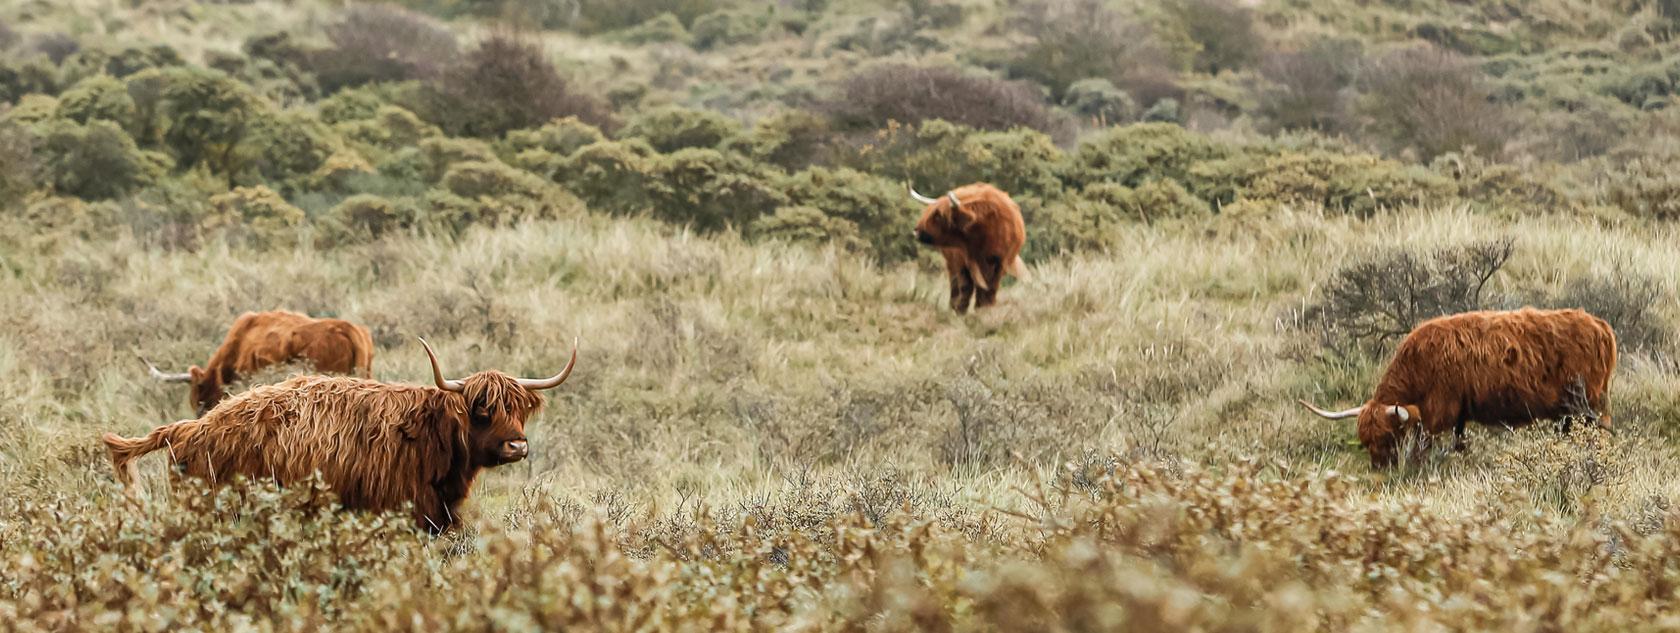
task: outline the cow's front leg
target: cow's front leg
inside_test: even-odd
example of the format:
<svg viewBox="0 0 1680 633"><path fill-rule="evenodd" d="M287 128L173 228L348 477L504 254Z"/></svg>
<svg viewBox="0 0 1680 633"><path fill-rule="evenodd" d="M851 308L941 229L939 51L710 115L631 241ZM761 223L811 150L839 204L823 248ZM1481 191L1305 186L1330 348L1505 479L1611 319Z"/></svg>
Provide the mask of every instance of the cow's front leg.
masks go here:
<svg viewBox="0 0 1680 633"><path fill-rule="evenodd" d="M963 268L952 272L950 278L950 305L953 311L959 314L963 314L967 311L975 293L975 288L972 277L967 269Z"/></svg>
<svg viewBox="0 0 1680 633"><path fill-rule="evenodd" d="M994 305L1002 280L1002 263L1000 259L991 255L980 260L979 269L984 281L976 291L976 308L984 308Z"/></svg>

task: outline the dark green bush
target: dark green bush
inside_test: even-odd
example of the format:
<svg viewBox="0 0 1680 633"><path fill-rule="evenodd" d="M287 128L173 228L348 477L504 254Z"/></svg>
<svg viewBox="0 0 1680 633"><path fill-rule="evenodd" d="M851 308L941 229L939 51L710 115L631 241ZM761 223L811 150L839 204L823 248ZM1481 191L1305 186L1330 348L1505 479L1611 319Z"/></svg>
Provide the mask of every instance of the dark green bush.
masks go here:
<svg viewBox="0 0 1680 633"><path fill-rule="evenodd" d="M691 36L681 21L672 13L663 13L631 28L614 33L614 39L635 45L660 44L688 44L691 40Z"/></svg>
<svg viewBox="0 0 1680 633"><path fill-rule="evenodd" d="M617 135L621 139L640 138L661 153L668 153L687 148L717 148L725 140L739 133L741 126L735 121L719 113L708 110L697 110L676 106L664 106L642 112L631 118Z"/></svg>
<svg viewBox="0 0 1680 633"><path fill-rule="evenodd" d="M700 50L754 43L762 37L770 26L770 15L761 8L737 8L711 12L698 17L693 21L691 30L693 47Z"/></svg>
<svg viewBox="0 0 1680 633"><path fill-rule="evenodd" d="M0 208L5 208L21 200L38 186L41 171L40 159L36 155L36 149L39 139L21 124L8 121L0 121Z"/></svg>
<svg viewBox="0 0 1680 633"><path fill-rule="evenodd" d="M1409 204L1450 199L1458 192L1452 182L1422 167L1405 165L1369 155L1347 155L1318 150L1304 152L1252 153L1219 161L1212 161L1193 167L1189 180L1204 198L1223 205L1240 200L1270 203L1320 205L1329 210L1368 216L1379 210Z"/></svg>
<svg viewBox="0 0 1680 633"><path fill-rule="evenodd" d="M1060 194L1062 186L1058 175L1065 157L1048 136L1031 130L1022 129L1000 132L983 132L935 119L914 128L890 127L877 133L868 143L849 149L840 159L841 164L871 173L900 177L931 191L942 191L973 182L988 182L1014 195L1054 196Z"/></svg>
<svg viewBox="0 0 1680 633"><path fill-rule="evenodd" d="M35 94L50 95L58 93L60 83L58 70L43 59L38 58L27 61L17 62L0 58L0 104L8 103L15 104L19 103L25 95Z"/></svg>
<svg viewBox="0 0 1680 633"><path fill-rule="evenodd" d="M439 137L423 139L418 145L418 153L421 176L428 182L439 182L452 165L465 162L478 162L483 163L496 162L497 158L489 145L476 139L458 139Z"/></svg>
<svg viewBox="0 0 1680 633"><path fill-rule="evenodd" d="M832 245L840 249L853 252L864 252L869 248L868 244L859 234L858 227L849 221L831 216L814 207L796 206L779 208L772 214L753 221L746 232L749 238L761 241L777 241L823 245Z"/></svg>
<svg viewBox="0 0 1680 633"><path fill-rule="evenodd" d="M1062 105L1088 122L1099 127L1130 122L1139 115L1138 108L1134 100L1122 90L1116 87L1108 79L1094 78L1074 82L1068 89L1062 100Z"/></svg>
<svg viewBox="0 0 1680 633"><path fill-rule="evenodd" d="M391 95L372 86L366 86L340 91L317 102L316 108L322 121L329 124L337 124L352 121L372 120L382 108L392 104Z"/></svg>
<svg viewBox="0 0 1680 633"><path fill-rule="evenodd" d="M266 187L259 185L254 187L239 187L210 198L211 213L202 221L201 228L208 235L215 235L231 243L257 248L283 247L295 244L299 236L298 229L305 223L305 213L289 203L277 193Z"/></svg>
<svg viewBox="0 0 1680 633"><path fill-rule="evenodd" d="M878 64L864 69L843 80L823 106L839 130L876 130L892 122L911 124L937 119L981 129L993 130L1026 127L1045 132L1059 132L1063 124L1046 105L1044 98L1037 89L1027 84L971 74L949 66L915 65L894 62Z"/></svg>
<svg viewBox="0 0 1680 633"><path fill-rule="evenodd" d="M64 79L69 83L103 74L122 79L146 69L179 67L185 64L178 52L168 45L159 44L145 47L131 47L113 51L101 49L82 49L64 61L61 69Z"/></svg>
<svg viewBox="0 0 1680 633"><path fill-rule="evenodd" d="M258 119L254 122L242 150L250 157L244 167L255 177L284 193L292 194L305 185L304 179L315 174L335 151L337 143L332 131L325 125L306 112L291 110Z"/></svg>
<svg viewBox="0 0 1680 633"><path fill-rule="evenodd" d="M648 187L652 210L657 217L673 223L690 226L703 231L733 228L744 231L751 222L788 203L787 196L774 187L774 170L738 155L710 149L689 148L658 157L653 162L653 176Z"/></svg>
<svg viewBox="0 0 1680 633"><path fill-rule="evenodd" d="M102 120L94 120L85 125L66 120L57 120L45 124L37 133L40 137L34 155L39 161L42 176L55 192L88 200L99 200L120 197L150 183L161 174L163 161L141 150L123 130L114 123Z"/></svg>
<svg viewBox="0 0 1680 633"><path fill-rule="evenodd" d="M484 197L493 198L514 196L530 199L542 199L554 190L553 184L527 172L513 168L498 162L465 161L452 164L442 178L441 183L444 189L463 198L472 199Z"/></svg>
<svg viewBox="0 0 1680 633"><path fill-rule="evenodd" d="M592 209L615 213L633 213L648 209L652 202L648 194L649 181L654 177L654 164L658 159L653 149L639 140L625 141L605 141L583 147L566 159L552 175L555 180L585 200Z"/></svg>
<svg viewBox="0 0 1680 633"><path fill-rule="evenodd" d="M538 126L557 118L573 116L598 127L608 127L613 121L600 100L579 92L564 79L537 43L502 34L492 34L434 79L425 82L416 96L413 111L453 136L500 137L508 131Z"/></svg>
<svg viewBox="0 0 1680 633"><path fill-rule="evenodd" d="M94 120L103 120L113 122L129 130L134 126L137 112L135 103L128 93L124 83L105 75L98 75L81 81L59 96L57 116L84 124Z"/></svg>
<svg viewBox="0 0 1680 633"><path fill-rule="evenodd" d="M320 233L331 244L355 243L373 240L412 227L416 219L416 210L407 204L394 202L376 195L360 194L345 199L325 213L319 220Z"/></svg>
<svg viewBox="0 0 1680 633"><path fill-rule="evenodd" d="M1109 182L1134 188L1149 180L1173 180L1187 183L1191 168L1200 163L1230 157L1233 150L1176 125L1161 123L1143 123L1104 130L1087 138L1071 156L1066 174L1069 183L1081 189L1095 183Z"/></svg>
<svg viewBox="0 0 1680 633"><path fill-rule="evenodd" d="M559 157L567 157L583 147L606 140L600 129L573 117L552 120L538 128L512 131L507 136L505 143L508 153L515 154L531 150L542 150Z"/></svg>
<svg viewBox="0 0 1680 633"><path fill-rule="evenodd" d="M887 261L904 260L915 256L917 244L908 237L910 227L914 226L919 205L910 200L903 184L846 168L833 169L814 167L784 178L779 186L792 205L819 210L827 220L813 224L814 220L802 211L789 211L789 216L769 222L784 231L792 231L798 220L813 220L804 224L838 230L841 237L861 239L877 257ZM847 230L831 221L841 221L851 227Z"/></svg>
<svg viewBox="0 0 1680 633"><path fill-rule="evenodd" d="M684 25L692 24L699 16L727 7L730 3L725 0L625 0L613 2L579 2L578 21L572 27L582 33L596 33L623 29L642 24L663 14L672 14Z"/></svg>
<svg viewBox="0 0 1680 633"><path fill-rule="evenodd" d="M1264 48L1264 42L1255 27L1253 10L1247 3L1236 0L1172 0L1164 4L1164 9L1173 22L1198 49L1193 57L1195 70L1212 74L1220 72L1247 68L1255 62Z"/></svg>
<svg viewBox="0 0 1680 633"><path fill-rule="evenodd" d="M828 160L831 151L832 133L825 119L807 110L783 110L758 121L751 129L742 132L725 143L726 149L740 153L760 162L771 164L787 170L796 170Z"/></svg>
<svg viewBox="0 0 1680 633"><path fill-rule="evenodd" d="M422 140L441 135L441 131L421 120L411 112L397 106L383 106L369 119L341 123L334 128L346 139L381 150L390 151L417 146Z"/></svg>
<svg viewBox="0 0 1680 633"><path fill-rule="evenodd" d="M243 84L219 72L190 67L179 67L139 73L128 79L129 93L135 99L137 114L136 130L143 142L158 144L172 155L178 169L184 170L203 165L232 182L251 158L243 143L263 121L274 115L270 106Z"/></svg>

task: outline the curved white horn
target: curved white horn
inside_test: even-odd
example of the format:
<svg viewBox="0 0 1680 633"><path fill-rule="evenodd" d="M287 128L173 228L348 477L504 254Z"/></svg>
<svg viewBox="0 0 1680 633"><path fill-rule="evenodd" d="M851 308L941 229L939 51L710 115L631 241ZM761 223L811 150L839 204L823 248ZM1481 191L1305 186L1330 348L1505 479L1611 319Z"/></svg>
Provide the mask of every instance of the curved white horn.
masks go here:
<svg viewBox="0 0 1680 633"><path fill-rule="evenodd" d="M162 372L146 359L143 357L138 357L147 367L152 378L165 383L175 383L190 382L191 378L191 373L166 373Z"/></svg>
<svg viewBox="0 0 1680 633"><path fill-rule="evenodd" d="M434 380L438 388L442 390L459 393L464 390L464 382L457 380L446 380L443 376L434 352L427 342L422 338L418 338L424 348L428 356L434 376Z"/></svg>
<svg viewBox="0 0 1680 633"><path fill-rule="evenodd" d="M560 386L568 379L574 368L577 358L578 342L575 337L573 351L570 360L563 370L555 376L545 379L533 379L523 378L517 379L519 384L527 390L535 391L548 389Z"/></svg>
<svg viewBox="0 0 1680 633"><path fill-rule="evenodd" d="M953 208L956 209L961 209L961 204L953 190L952 192L948 192L947 196L950 201Z"/></svg>
<svg viewBox="0 0 1680 633"><path fill-rule="evenodd" d="M1360 406L1337 412L1333 412L1322 409L1311 404L1304 400L1298 400L1298 403L1302 405L1314 413L1326 419L1337 420L1349 418L1358 416L1364 407Z"/></svg>
<svg viewBox="0 0 1680 633"><path fill-rule="evenodd" d="M934 199L920 194L914 190L912 186L907 183L909 194L913 199L922 204L933 204L938 201Z"/></svg>
<svg viewBox="0 0 1680 633"><path fill-rule="evenodd" d="M1396 417L1402 422L1409 421L1409 411L1402 407L1397 405L1390 407L1390 413Z"/></svg>

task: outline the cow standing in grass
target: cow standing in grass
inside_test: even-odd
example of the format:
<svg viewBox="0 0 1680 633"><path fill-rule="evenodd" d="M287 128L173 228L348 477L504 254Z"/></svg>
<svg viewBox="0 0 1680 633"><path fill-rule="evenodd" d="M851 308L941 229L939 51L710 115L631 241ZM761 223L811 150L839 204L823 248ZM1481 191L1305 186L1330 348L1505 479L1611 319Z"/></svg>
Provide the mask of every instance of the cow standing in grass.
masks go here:
<svg viewBox="0 0 1680 633"><path fill-rule="evenodd" d="M310 363L316 371L371 378L373 343L367 328L350 322L333 318L315 318L289 311L271 311L257 313L247 312L237 318L221 344L203 368L192 366L187 372L174 374L162 372L143 358L153 378L165 382L189 382L189 399L197 415L202 416L226 397L225 386L268 367L301 360Z"/></svg>
<svg viewBox="0 0 1680 633"><path fill-rule="evenodd" d="M950 306L958 314L967 312L971 301L977 309L994 305L1005 273L1024 279L1027 272L1020 256L1026 237L1024 223L1019 207L1006 193L988 184L976 183L956 189L937 199L926 197L910 189L911 197L926 206L913 232L917 242L938 248L945 259L950 286Z"/></svg>
<svg viewBox="0 0 1680 633"><path fill-rule="evenodd" d="M1609 429L1608 389L1618 356L1615 334L1607 322L1580 310L1540 310L1529 308L1514 311L1481 311L1441 317L1421 323L1401 342L1371 398L1363 405L1338 412L1326 411L1301 400L1312 412L1329 419L1358 418L1358 435L1376 468L1394 465L1402 439L1415 431L1423 441L1452 429L1460 446L1467 420L1490 425L1523 426L1537 419L1557 419L1576 414L1596 415L1601 426Z"/></svg>
<svg viewBox="0 0 1680 633"><path fill-rule="evenodd" d="M483 371L459 380L445 380L432 349L422 341L431 363L435 386L398 385L348 377L300 376L278 384L258 387L230 399L200 418L160 426L142 438L123 438L109 432L103 436L119 480L132 484L136 457L166 448L175 473L220 483L243 478L272 478L282 485L304 481L317 472L346 508L392 512L411 502L414 519L421 528L438 534L456 524L458 506L467 495L481 469L519 461L529 454L524 425L544 404L538 392L564 384L575 366L577 351L559 375L545 379L515 378L497 371Z"/></svg>

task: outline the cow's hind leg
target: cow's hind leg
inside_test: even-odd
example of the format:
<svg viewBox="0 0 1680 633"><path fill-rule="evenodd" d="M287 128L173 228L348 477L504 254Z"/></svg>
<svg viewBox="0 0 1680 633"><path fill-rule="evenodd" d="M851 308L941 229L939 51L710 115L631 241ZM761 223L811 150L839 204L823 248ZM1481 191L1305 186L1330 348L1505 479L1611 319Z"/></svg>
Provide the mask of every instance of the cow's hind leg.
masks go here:
<svg viewBox="0 0 1680 633"><path fill-rule="evenodd" d="M950 279L950 305L952 310L960 314L966 313L975 293L975 286L968 270L964 268L952 272Z"/></svg>
<svg viewBox="0 0 1680 633"><path fill-rule="evenodd" d="M981 274L984 278L985 284L976 290L976 299L975 304L977 309L995 305L996 299L1002 279L1002 263L1000 259L991 255L982 259L980 263Z"/></svg>

